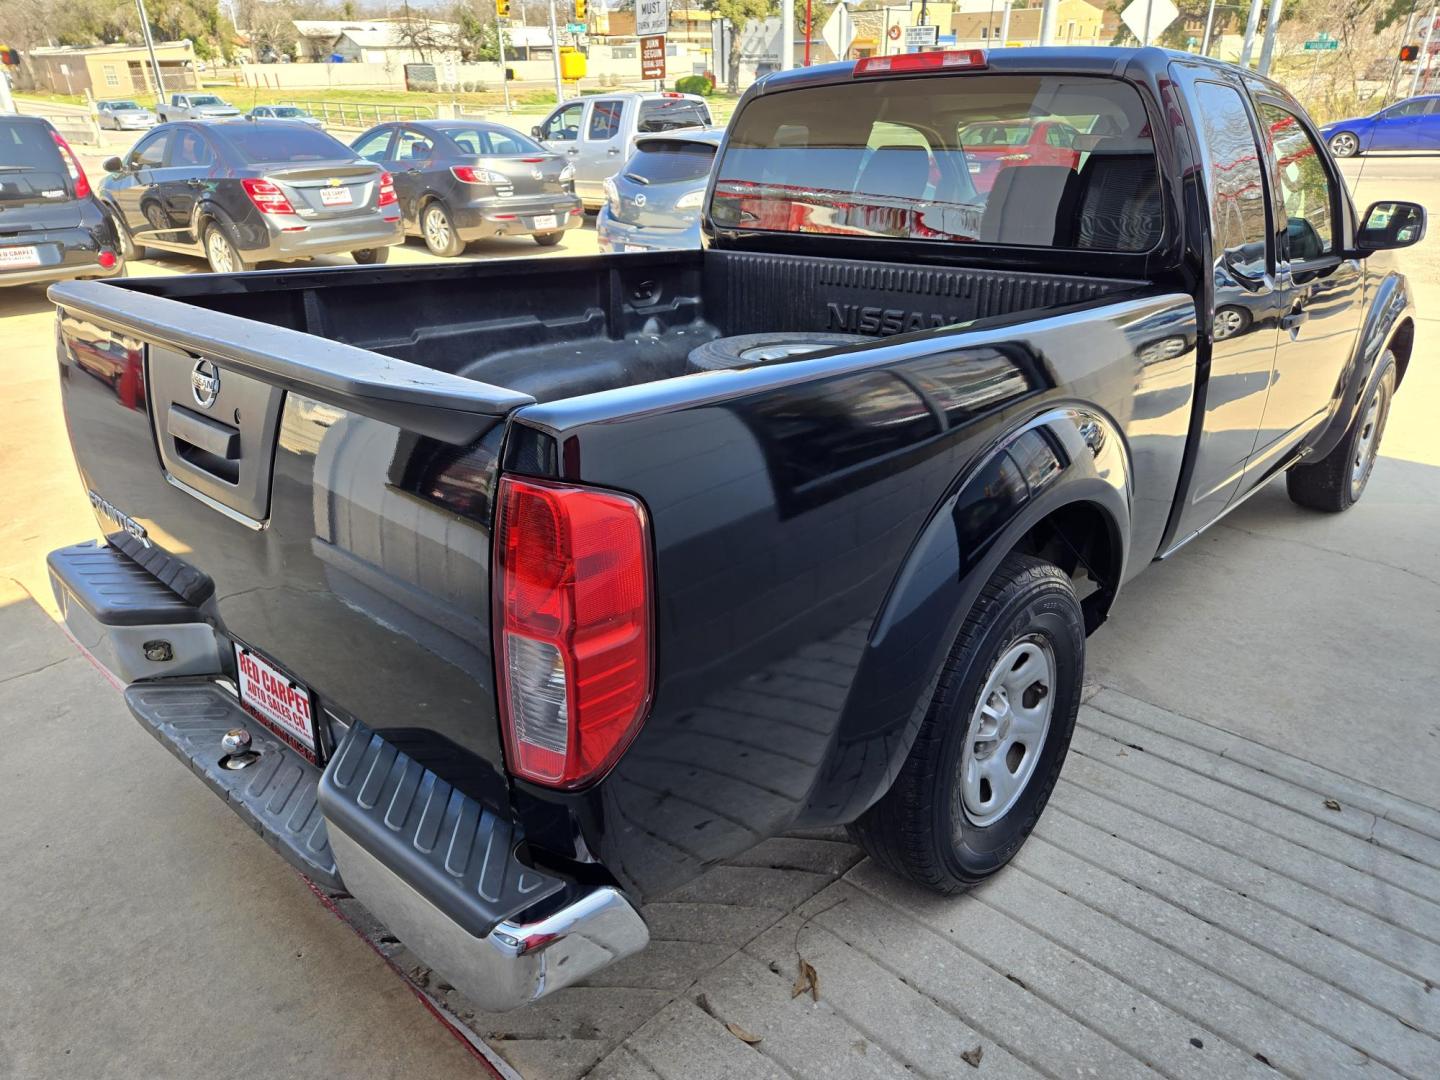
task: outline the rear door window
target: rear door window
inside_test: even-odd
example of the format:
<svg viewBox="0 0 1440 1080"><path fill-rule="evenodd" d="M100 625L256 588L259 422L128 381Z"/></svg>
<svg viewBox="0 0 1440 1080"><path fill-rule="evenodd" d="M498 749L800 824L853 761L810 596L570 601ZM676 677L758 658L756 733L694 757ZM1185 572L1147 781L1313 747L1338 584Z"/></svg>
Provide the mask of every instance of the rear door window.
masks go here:
<svg viewBox="0 0 1440 1080"><path fill-rule="evenodd" d="M625 175L650 184L660 184L697 181L709 175L716 149L713 145L677 140L649 139L640 142L626 169Z"/></svg>
<svg viewBox="0 0 1440 1080"><path fill-rule="evenodd" d="M683 98L642 99L637 125L639 132L660 132L680 128L709 126L711 122L709 111L703 103Z"/></svg>
<svg viewBox="0 0 1440 1080"><path fill-rule="evenodd" d="M900 80L863 80L755 97L734 119L718 172L712 210L716 224L726 228L1122 252L1147 252L1162 240L1164 219L1155 152L1145 107L1135 88L1121 81L1095 77L969 74ZM986 145L1022 145L1040 120L1063 122L1075 131L1067 153L980 163L968 159L966 141L1000 140Z"/></svg>
<svg viewBox="0 0 1440 1080"><path fill-rule="evenodd" d="M1248 112L1238 90L1231 86L1208 81L1196 81L1195 92L1200 143L1207 173L1214 248L1211 256L1247 278L1258 278L1266 272L1268 224L1262 162Z"/></svg>

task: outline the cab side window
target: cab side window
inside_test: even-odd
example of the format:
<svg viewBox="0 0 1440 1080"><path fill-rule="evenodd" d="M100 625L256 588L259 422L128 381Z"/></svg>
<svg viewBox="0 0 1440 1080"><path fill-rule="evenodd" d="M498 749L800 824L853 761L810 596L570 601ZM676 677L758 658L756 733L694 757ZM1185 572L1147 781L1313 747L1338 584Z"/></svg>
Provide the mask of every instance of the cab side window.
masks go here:
<svg viewBox="0 0 1440 1080"><path fill-rule="evenodd" d="M543 125L540 137L548 141L578 141L584 108L584 102L576 102L563 108L551 116Z"/></svg>
<svg viewBox="0 0 1440 1080"><path fill-rule="evenodd" d="M1215 250L1212 257L1246 277L1260 277L1267 270L1266 247L1268 230L1262 162L1247 110L1239 92L1231 86L1202 80L1196 83L1197 120L1202 130L1200 142L1205 154Z"/></svg>
<svg viewBox="0 0 1440 1080"><path fill-rule="evenodd" d="M1297 116L1286 109L1268 102L1261 102L1259 111L1272 145L1280 196L1286 218L1286 230L1289 259L1302 262L1321 258L1335 251L1333 207L1335 203L1333 190L1319 148Z"/></svg>
<svg viewBox="0 0 1440 1080"><path fill-rule="evenodd" d="M587 133L587 139L601 141L611 139L621 132L621 118L624 102L615 100L594 101Z"/></svg>
<svg viewBox="0 0 1440 1080"><path fill-rule="evenodd" d="M386 159L391 136L391 128L382 128L363 136L351 147L361 157L377 163Z"/></svg>
<svg viewBox="0 0 1440 1080"><path fill-rule="evenodd" d="M131 153L130 162L133 167L143 169L153 169L163 167L166 149L171 133L166 131L157 133L140 143Z"/></svg>

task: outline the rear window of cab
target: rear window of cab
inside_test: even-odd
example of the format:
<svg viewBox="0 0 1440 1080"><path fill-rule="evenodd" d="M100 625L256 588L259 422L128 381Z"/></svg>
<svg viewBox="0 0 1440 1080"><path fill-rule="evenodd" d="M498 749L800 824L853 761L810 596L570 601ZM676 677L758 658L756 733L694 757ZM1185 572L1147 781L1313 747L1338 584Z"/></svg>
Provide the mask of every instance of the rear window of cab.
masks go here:
<svg viewBox="0 0 1440 1080"><path fill-rule="evenodd" d="M735 117L717 173L711 212L720 228L1121 252L1145 252L1158 245L1164 229L1155 150L1144 104L1134 86L1100 77L967 74L903 79L864 79L759 95Z"/></svg>

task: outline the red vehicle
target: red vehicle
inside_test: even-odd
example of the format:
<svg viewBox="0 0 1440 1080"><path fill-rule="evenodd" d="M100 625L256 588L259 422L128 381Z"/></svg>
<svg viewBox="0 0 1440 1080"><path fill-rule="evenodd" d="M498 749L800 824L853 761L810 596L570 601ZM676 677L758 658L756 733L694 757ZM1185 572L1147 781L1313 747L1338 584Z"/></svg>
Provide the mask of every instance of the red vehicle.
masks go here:
<svg viewBox="0 0 1440 1080"><path fill-rule="evenodd" d="M1063 121L1044 120L1040 121L988 121L970 125L959 134L966 155L971 176L977 190L982 193L988 192L1001 169L1018 164L1057 165L1078 169L1080 152L1074 148L1075 141L1083 133Z"/></svg>

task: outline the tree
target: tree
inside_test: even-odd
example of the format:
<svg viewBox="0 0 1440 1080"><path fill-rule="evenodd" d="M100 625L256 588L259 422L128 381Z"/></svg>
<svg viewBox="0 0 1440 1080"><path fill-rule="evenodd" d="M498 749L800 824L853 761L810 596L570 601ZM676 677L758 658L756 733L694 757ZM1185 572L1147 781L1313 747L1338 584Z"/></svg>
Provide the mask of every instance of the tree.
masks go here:
<svg viewBox="0 0 1440 1080"><path fill-rule="evenodd" d="M772 14L777 6L773 0L703 0L702 7L722 19L729 21L732 28L730 53L727 66L729 71L728 90L731 94L738 93L741 31L751 19L763 19Z"/></svg>
<svg viewBox="0 0 1440 1080"><path fill-rule="evenodd" d="M493 0L463 0L450 11L450 20L455 28L447 44L459 51L461 62L465 63L495 61L499 59L499 46L500 30L495 20ZM510 48L510 38L505 35L505 47Z"/></svg>
<svg viewBox="0 0 1440 1080"><path fill-rule="evenodd" d="M426 16L413 14L407 1L404 7L402 16L395 24L396 40L402 45L419 54L423 62L430 62L431 54L444 48L447 44L441 31L437 30Z"/></svg>

